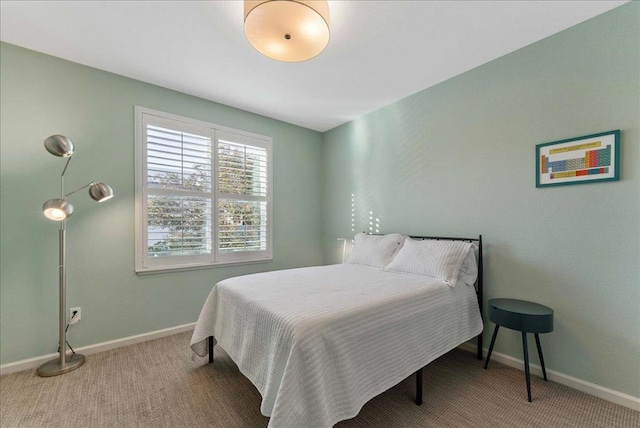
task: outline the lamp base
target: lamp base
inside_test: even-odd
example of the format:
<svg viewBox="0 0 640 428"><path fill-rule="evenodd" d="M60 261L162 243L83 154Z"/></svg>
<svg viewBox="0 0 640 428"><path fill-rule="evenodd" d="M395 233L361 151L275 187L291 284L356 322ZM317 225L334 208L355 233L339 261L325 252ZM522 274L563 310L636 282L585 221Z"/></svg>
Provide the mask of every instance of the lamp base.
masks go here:
<svg viewBox="0 0 640 428"><path fill-rule="evenodd" d="M72 371L82 366L86 360L84 355L78 354L73 354L66 357L65 364L61 366L59 358L46 362L37 369L37 373L39 376L48 377L64 374Z"/></svg>

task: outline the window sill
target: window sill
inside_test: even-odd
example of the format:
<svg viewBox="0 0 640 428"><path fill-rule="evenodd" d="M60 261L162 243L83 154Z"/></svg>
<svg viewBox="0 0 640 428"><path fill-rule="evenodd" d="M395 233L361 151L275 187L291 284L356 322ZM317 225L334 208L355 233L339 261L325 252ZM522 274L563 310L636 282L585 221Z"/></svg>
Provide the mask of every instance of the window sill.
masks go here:
<svg viewBox="0 0 640 428"><path fill-rule="evenodd" d="M254 260L249 261L227 262L210 263L204 264L181 265L177 265L169 267L158 267L140 268L136 267L136 275L142 275L168 273L176 272L196 270L216 268L236 266L242 265L255 264L269 263L273 261L273 257L268 259Z"/></svg>

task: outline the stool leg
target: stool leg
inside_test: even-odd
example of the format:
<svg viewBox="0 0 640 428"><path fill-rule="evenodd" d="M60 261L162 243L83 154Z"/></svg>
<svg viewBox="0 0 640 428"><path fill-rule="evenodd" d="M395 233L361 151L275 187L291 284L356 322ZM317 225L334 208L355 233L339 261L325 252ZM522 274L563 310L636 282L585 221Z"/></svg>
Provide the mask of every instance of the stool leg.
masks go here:
<svg viewBox="0 0 640 428"><path fill-rule="evenodd" d="M485 361L484 369L487 369L488 365L492 352L497 335L499 329L499 325L496 324L494 330L491 341L487 356L486 363Z"/></svg>
<svg viewBox="0 0 640 428"><path fill-rule="evenodd" d="M416 405L422 405L423 403L423 398L422 377L422 368L416 372L416 397L415 401Z"/></svg>
<svg viewBox="0 0 640 428"><path fill-rule="evenodd" d="M538 352L539 358L541 364L544 380L547 381L547 377L545 367L541 346L538 333L534 333Z"/></svg>
<svg viewBox="0 0 640 428"><path fill-rule="evenodd" d="M527 388L528 400L530 402L532 402L531 395L530 374L529 367L528 351L527 340L526 332L522 332L523 349L525 366L525 371Z"/></svg>

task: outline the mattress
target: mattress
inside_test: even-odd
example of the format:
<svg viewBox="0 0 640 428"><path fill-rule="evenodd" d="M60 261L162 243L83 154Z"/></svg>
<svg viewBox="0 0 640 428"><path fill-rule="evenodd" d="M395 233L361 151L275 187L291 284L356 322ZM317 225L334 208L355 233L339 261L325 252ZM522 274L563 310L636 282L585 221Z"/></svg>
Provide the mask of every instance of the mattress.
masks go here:
<svg viewBox="0 0 640 428"><path fill-rule="evenodd" d="M232 278L220 282L214 286L201 311L191 341L191 350L203 357L208 354L207 339L210 335L230 355L240 370L256 387L262 396L261 413L270 417L269 428L315 427L322 428L330 427L339 421L354 417L368 400L390 388L438 357L480 333L483 328L474 288L461 282L454 288L439 280L425 276L386 272L373 267L351 264L340 264L269 272Z"/></svg>

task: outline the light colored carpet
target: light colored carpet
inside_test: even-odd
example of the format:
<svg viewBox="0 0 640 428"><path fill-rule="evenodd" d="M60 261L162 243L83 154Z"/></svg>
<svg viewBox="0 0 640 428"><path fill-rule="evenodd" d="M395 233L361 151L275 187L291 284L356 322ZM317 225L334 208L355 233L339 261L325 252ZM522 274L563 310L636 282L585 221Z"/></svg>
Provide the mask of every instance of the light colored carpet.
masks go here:
<svg viewBox="0 0 640 428"><path fill-rule="evenodd" d="M188 342L192 333L188 332L89 356L84 366L74 372L51 378L36 377L35 369L0 377L0 424L1 428L20 427L250 427L265 427L269 420L259 412L261 396L222 350L216 346L216 362L209 366L204 358L192 361ZM337 428L392 427L619 427L640 427L640 413L582 393L559 384L532 377L533 404L527 401L524 373L492 361L489 370L482 370L482 363L465 351L455 350L430 364L424 371L424 405L416 406L413 402L415 388L413 376L367 403L356 418L338 423Z"/></svg>

